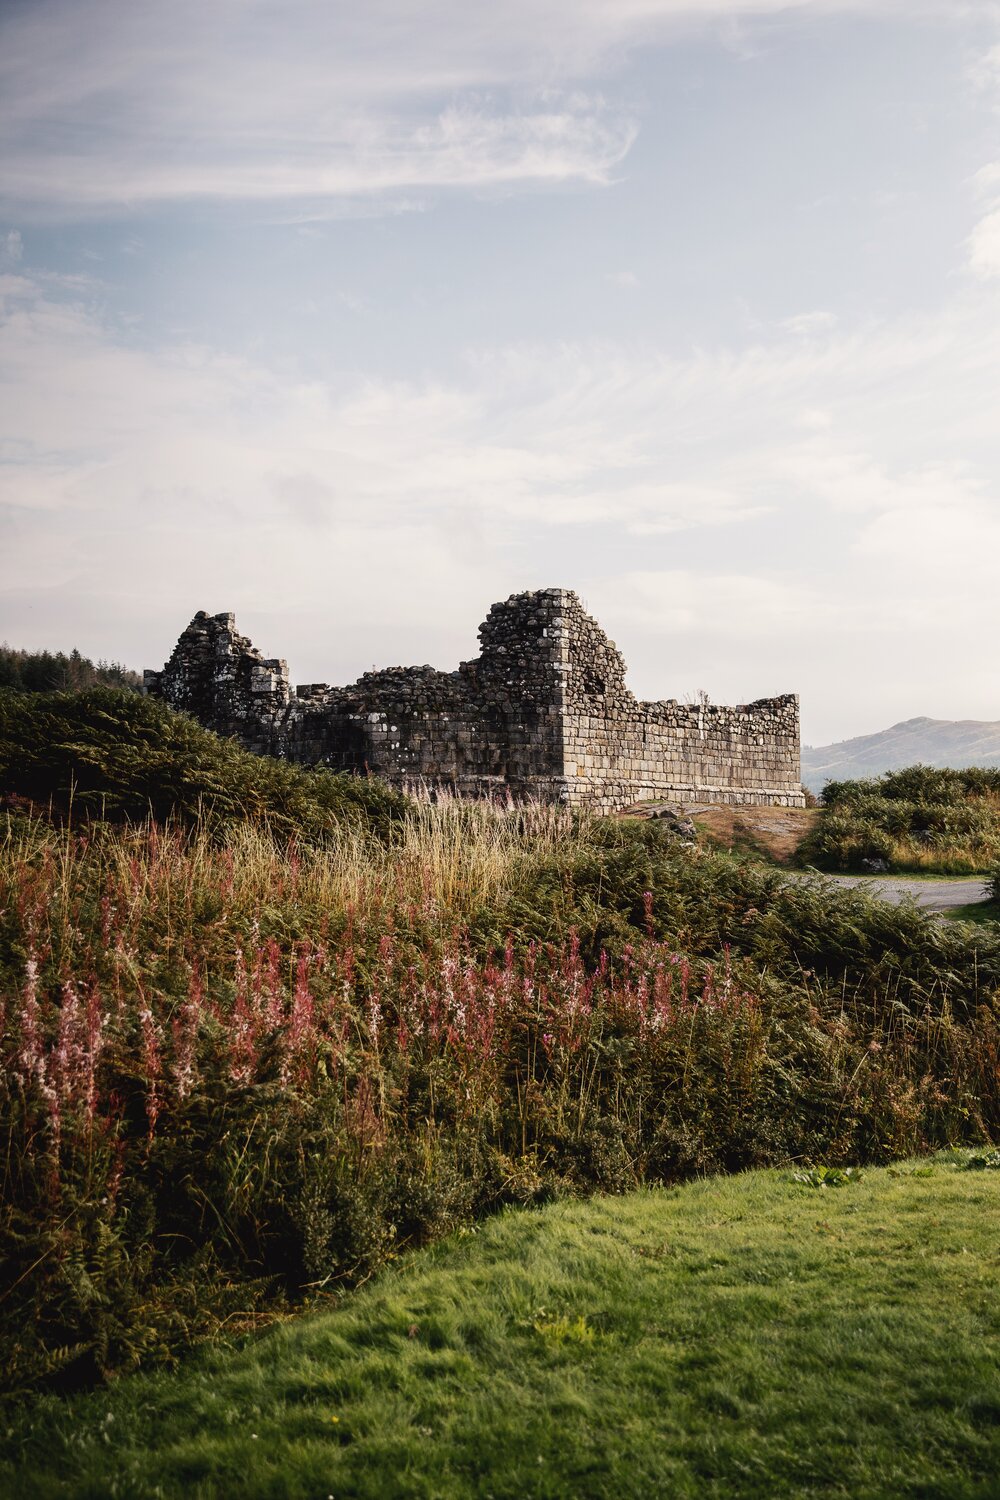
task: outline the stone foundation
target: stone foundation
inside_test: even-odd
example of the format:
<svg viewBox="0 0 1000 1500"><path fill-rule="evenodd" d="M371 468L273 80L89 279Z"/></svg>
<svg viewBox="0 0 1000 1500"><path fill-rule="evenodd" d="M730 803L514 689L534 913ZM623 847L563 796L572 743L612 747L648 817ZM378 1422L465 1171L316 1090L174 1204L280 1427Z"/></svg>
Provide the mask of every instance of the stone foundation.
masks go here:
<svg viewBox="0 0 1000 1500"><path fill-rule="evenodd" d="M626 687L623 658L569 590L550 589L517 595L493 607L480 630L481 655L448 674L425 666L370 672L345 689L315 683L292 692L284 660L264 658L236 629L232 614L194 616L162 672L146 672L145 688L221 734L235 737L252 751L346 771L376 774L395 784L424 783L472 796L513 795L613 811L645 798L804 806L800 776L798 698L791 695L730 708L705 703L639 702Z"/></svg>

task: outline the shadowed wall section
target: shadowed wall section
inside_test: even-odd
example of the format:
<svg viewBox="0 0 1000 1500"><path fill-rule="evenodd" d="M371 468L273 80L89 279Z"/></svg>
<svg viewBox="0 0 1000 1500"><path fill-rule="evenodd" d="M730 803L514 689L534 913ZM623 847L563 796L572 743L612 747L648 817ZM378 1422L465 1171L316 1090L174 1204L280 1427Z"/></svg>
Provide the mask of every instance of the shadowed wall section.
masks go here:
<svg viewBox="0 0 1000 1500"><path fill-rule="evenodd" d="M426 666L368 672L350 687L302 686L292 693L284 660L264 658L236 629L233 615L195 615L162 671L145 673L145 689L257 753L354 772L371 771L394 783L424 782L475 797L508 793L612 811L648 797L801 806L798 700L793 694L737 707L638 701L626 687L623 657L570 590L549 589L516 595L493 607L480 629L481 655L448 674Z"/></svg>

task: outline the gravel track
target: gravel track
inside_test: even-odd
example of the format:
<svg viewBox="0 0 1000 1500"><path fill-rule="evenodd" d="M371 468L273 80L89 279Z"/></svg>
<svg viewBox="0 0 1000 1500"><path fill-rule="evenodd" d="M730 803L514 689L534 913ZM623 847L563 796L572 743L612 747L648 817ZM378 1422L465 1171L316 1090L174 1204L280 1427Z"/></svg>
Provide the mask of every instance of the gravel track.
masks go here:
<svg viewBox="0 0 1000 1500"><path fill-rule="evenodd" d="M865 886L871 894L894 904L899 904L911 898L921 907L931 911L943 911L980 902L988 898L984 877L916 878L894 875L823 875L824 879L849 887Z"/></svg>

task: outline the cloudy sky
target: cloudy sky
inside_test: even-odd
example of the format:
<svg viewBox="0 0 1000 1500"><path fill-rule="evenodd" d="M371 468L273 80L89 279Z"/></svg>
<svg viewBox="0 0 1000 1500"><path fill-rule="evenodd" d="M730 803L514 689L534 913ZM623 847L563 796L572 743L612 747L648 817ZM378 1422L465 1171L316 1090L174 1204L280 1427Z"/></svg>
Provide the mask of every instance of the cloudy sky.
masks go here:
<svg viewBox="0 0 1000 1500"><path fill-rule="evenodd" d="M988 0L157 0L0 0L0 639L159 666L195 609L231 610L264 653L287 656L294 680L346 682L371 666L428 661L445 668L476 652L475 629L490 603L524 587L572 586L622 648L639 694L739 701L789 689L802 692L804 739L816 743L874 730L911 715L1000 719L1000 9Z"/></svg>

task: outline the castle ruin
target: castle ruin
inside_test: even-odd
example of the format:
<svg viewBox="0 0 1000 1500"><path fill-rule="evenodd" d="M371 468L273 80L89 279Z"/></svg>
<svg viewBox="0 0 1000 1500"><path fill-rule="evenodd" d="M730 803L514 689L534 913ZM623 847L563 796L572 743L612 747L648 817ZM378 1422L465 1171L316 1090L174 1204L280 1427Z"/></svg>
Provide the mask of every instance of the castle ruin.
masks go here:
<svg viewBox="0 0 1000 1500"><path fill-rule="evenodd" d="M349 772L371 772L397 785L423 783L473 797L507 794L614 811L644 799L802 806L798 698L792 694L735 707L637 700L626 686L623 656L569 590L555 588L515 595L493 606L479 632L481 655L450 673L424 666L367 672L351 687L299 686L293 693L284 660L264 658L235 628L234 615L197 613L162 671L145 673L145 690L257 753Z"/></svg>

